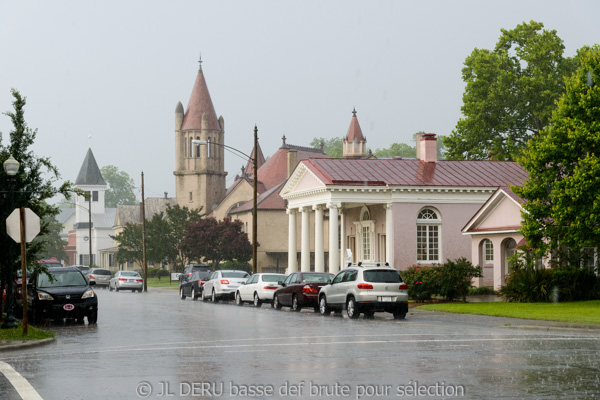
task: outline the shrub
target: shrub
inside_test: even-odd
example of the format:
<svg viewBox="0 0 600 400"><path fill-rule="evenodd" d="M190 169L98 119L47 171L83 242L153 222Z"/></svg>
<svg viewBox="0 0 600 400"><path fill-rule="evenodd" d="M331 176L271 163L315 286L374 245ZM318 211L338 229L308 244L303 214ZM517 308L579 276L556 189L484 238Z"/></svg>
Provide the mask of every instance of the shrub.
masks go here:
<svg viewBox="0 0 600 400"><path fill-rule="evenodd" d="M407 270L401 272L403 280L408 285L408 294L413 299L419 301L431 300L432 296L439 292L438 282L436 278L439 274L439 266L425 266L418 264L410 266Z"/></svg>
<svg viewBox="0 0 600 400"><path fill-rule="evenodd" d="M247 262L240 262L236 260L231 260L233 261L227 261L223 263L220 265L220 269L225 270L240 270L252 273L252 266Z"/></svg>
<svg viewBox="0 0 600 400"><path fill-rule="evenodd" d="M564 266L555 268L547 269L519 268L507 276L506 283L500 290L500 294L506 297L507 301L524 302L574 301L598 299L599 295L598 289L599 285L598 279L594 273L586 268Z"/></svg>
<svg viewBox="0 0 600 400"><path fill-rule="evenodd" d="M448 260L439 268L438 282L439 290L438 294L442 296L449 301L455 300L460 298L465 303L466 297L471 287L473 278L482 276L482 270L480 266L474 266L466 258L462 257L454 261Z"/></svg>
<svg viewBox="0 0 600 400"><path fill-rule="evenodd" d="M494 295L495 293L494 289L491 287L486 286L482 286L480 287L473 287L469 289L469 295Z"/></svg>

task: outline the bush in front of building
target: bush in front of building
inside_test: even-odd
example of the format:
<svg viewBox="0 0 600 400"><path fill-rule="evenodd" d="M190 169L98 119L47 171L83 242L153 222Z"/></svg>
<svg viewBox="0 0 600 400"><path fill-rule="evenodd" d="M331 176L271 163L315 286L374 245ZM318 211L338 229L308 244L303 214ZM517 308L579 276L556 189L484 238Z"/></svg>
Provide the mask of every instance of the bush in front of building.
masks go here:
<svg viewBox="0 0 600 400"><path fill-rule="evenodd" d="M425 266L420 264L410 265L407 270L401 272L403 281L407 284L409 297L416 301L424 301L431 300L434 295L438 294L439 290L439 282L437 278L439 275L439 266Z"/></svg>
<svg viewBox="0 0 600 400"><path fill-rule="evenodd" d="M553 268L546 268L538 269L527 265L518 267L506 277L506 283L498 292L510 302L542 302L577 301L599 299L600 281L594 272L585 267L578 267L564 266Z"/></svg>
<svg viewBox="0 0 600 400"><path fill-rule="evenodd" d="M469 293L469 290L472 286L472 282L473 278L482 277L482 268L479 266L474 266L466 258L462 257L453 261L448 260L439 267L439 274L435 276L438 281L439 290L438 294L446 300L451 301L459 299L466 303L466 297Z"/></svg>

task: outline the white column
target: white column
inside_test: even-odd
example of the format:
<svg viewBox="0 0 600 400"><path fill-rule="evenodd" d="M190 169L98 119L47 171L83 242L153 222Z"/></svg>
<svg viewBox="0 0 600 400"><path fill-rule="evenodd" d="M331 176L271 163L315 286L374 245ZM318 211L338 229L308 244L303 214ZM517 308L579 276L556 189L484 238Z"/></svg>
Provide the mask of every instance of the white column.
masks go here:
<svg viewBox="0 0 600 400"><path fill-rule="evenodd" d="M310 271L310 228L309 224L310 220L310 207L302 207L300 210L302 214L301 235L301 271L306 272Z"/></svg>
<svg viewBox="0 0 600 400"><path fill-rule="evenodd" d="M315 212L315 272L324 272L324 253L323 216L323 205L316 205L312 207Z"/></svg>
<svg viewBox="0 0 600 400"><path fill-rule="evenodd" d="M340 226L341 226L340 230L341 240L340 259L340 263L342 268L345 268L346 266L345 260L347 244L346 240L345 225L345 214L343 209L339 209L340 219Z"/></svg>
<svg viewBox="0 0 600 400"><path fill-rule="evenodd" d="M329 270L330 273L337 273L339 270L339 255L340 255L338 247L338 206L335 204L329 204Z"/></svg>
<svg viewBox="0 0 600 400"><path fill-rule="evenodd" d="M393 208L393 203L388 203L385 205L386 213L386 260L391 266L398 267L394 265L394 231Z"/></svg>
<svg viewBox="0 0 600 400"><path fill-rule="evenodd" d="M297 238L296 215L296 210L292 209L288 209L286 212L288 213L289 227L288 250L288 273L296 272L298 271L297 258Z"/></svg>

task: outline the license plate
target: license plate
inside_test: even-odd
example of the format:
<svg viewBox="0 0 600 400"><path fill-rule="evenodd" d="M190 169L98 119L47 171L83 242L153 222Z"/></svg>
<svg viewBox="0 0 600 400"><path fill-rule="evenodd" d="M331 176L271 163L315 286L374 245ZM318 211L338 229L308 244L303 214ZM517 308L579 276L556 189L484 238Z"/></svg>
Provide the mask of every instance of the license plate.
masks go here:
<svg viewBox="0 0 600 400"><path fill-rule="evenodd" d="M65 304L63 307L64 310L67 311L71 311L75 308L73 304Z"/></svg>
<svg viewBox="0 0 600 400"><path fill-rule="evenodd" d="M380 301L383 302L392 302L392 297L390 296L382 296L381 298L380 296Z"/></svg>
<svg viewBox="0 0 600 400"><path fill-rule="evenodd" d="M128 282L135 282L135 280L133 279L128 279Z"/></svg>

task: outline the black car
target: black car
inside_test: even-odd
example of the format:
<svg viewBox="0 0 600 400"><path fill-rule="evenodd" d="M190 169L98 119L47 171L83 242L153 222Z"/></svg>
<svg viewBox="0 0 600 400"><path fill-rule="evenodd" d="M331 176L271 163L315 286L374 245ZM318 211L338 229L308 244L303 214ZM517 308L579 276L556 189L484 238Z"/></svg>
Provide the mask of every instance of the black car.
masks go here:
<svg viewBox="0 0 600 400"><path fill-rule="evenodd" d="M211 272L211 266L206 264L191 264L185 267L185 268L179 276L179 282L180 286L184 281L192 275L192 273L196 271L200 271Z"/></svg>
<svg viewBox="0 0 600 400"><path fill-rule="evenodd" d="M202 295L204 283L209 279L211 275L211 271L209 270L207 271L197 271L193 272L190 276L184 279L180 284L179 291L180 297L183 301L187 297L192 297L195 301Z"/></svg>
<svg viewBox="0 0 600 400"><path fill-rule="evenodd" d="M91 286L95 285L94 281L88 283L84 275L75 267L50 267L46 273L33 274L27 285L27 294L28 312L33 324L38 324L45 319L73 318L81 322L86 316L89 324L97 323L98 307L97 297Z"/></svg>

